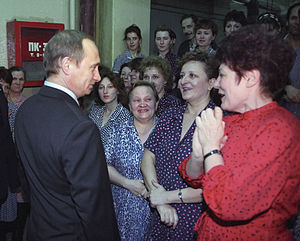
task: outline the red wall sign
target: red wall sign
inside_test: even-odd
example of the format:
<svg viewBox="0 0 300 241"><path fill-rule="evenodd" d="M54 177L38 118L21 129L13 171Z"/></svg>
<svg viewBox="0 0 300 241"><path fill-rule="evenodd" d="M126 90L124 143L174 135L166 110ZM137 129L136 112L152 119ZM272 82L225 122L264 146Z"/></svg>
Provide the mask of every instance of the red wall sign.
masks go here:
<svg viewBox="0 0 300 241"><path fill-rule="evenodd" d="M49 38L23 38L22 41L21 46L22 44L21 50L22 48L22 60L25 61L41 61L43 60L43 56L46 45L49 40Z"/></svg>
<svg viewBox="0 0 300 241"><path fill-rule="evenodd" d="M15 66L13 65L22 66L26 71L26 80L24 84L25 87L29 86L34 87L43 85L43 81L45 77L45 73L43 65L43 56L46 44L58 31L62 31L64 28L64 24L58 23L37 22L33 22L19 21L15 20L7 23L7 39L8 61L8 67Z"/></svg>

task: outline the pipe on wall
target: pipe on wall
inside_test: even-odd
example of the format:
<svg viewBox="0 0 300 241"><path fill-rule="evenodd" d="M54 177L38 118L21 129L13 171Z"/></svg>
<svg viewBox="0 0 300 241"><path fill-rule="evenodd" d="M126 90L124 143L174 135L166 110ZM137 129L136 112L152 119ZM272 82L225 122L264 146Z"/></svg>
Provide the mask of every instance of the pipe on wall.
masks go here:
<svg viewBox="0 0 300 241"><path fill-rule="evenodd" d="M90 35L90 36L94 36L95 22L95 0L80 0L80 30Z"/></svg>
<svg viewBox="0 0 300 241"><path fill-rule="evenodd" d="M75 20L76 12L76 4L75 0L69 0L69 29L75 29L75 25L76 19Z"/></svg>

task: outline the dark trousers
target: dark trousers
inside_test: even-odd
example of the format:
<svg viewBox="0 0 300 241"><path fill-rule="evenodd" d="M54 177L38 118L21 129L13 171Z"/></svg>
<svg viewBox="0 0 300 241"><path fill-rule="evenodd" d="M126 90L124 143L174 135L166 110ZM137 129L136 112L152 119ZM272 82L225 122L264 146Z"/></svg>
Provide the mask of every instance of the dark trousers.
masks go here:
<svg viewBox="0 0 300 241"><path fill-rule="evenodd" d="M6 236L8 233L12 233L14 231L15 227L15 223L14 221L12 222L0 222L0 241L6 241Z"/></svg>
<svg viewBox="0 0 300 241"><path fill-rule="evenodd" d="M15 221L14 220L15 225L12 238L12 241L22 241L23 239L24 230L27 218L29 214L30 210L30 206L28 202L24 202L26 203L18 203L17 210L17 217Z"/></svg>

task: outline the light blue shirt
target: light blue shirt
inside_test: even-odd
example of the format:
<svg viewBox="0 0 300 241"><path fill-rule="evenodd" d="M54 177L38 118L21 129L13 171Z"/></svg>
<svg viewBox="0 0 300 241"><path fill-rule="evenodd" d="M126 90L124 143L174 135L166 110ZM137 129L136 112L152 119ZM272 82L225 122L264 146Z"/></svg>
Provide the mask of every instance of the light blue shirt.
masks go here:
<svg viewBox="0 0 300 241"><path fill-rule="evenodd" d="M64 87L60 85L49 81L45 81L44 84L46 86L61 90L62 91L69 95L69 96L75 100L78 105L79 105L79 103L76 96L71 90Z"/></svg>

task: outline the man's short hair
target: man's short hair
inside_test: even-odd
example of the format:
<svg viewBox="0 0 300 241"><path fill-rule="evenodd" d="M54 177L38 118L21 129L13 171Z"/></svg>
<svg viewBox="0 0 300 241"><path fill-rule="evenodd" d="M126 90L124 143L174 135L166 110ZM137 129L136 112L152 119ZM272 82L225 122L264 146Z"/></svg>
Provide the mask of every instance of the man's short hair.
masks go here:
<svg viewBox="0 0 300 241"><path fill-rule="evenodd" d="M289 20L289 18L293 9L294 8L298 6L300 6L300 2L296 2L295 4L291 5L288 9L286 17L287 24Z"/></svg>
<svg viewBox="0 0 300 241"><path fill-rule="evenodd" d="M198 18L194 15L192 14L186 14L184 15L183 15L180 21L181 26L183 21L184 20L188 18L191 18L192 19L194 23L196 23Z"/></svg>
<svg viewBox="0 0 300 241"><path fill-rule="evenodd" d="M84 52L82 43L83 39L88 39L93 40L90 36L82 32L75 30L64 30L56 34L51 38L46 46L44 54L43 64L48 78L52 74L57 74L60 67L59 67L61 59L65 57L69 57L75 60L78 65L84 57Z"/></svg>
<svg viewBox="0 0 300 241"><path fill-rule="evenodd" d="M176 35L175 33L169 26L165 25L159 25L161 26L157 26L154 32L154 40L156 37L157 32L168 32L171 40L176 39Z"/></svg>

